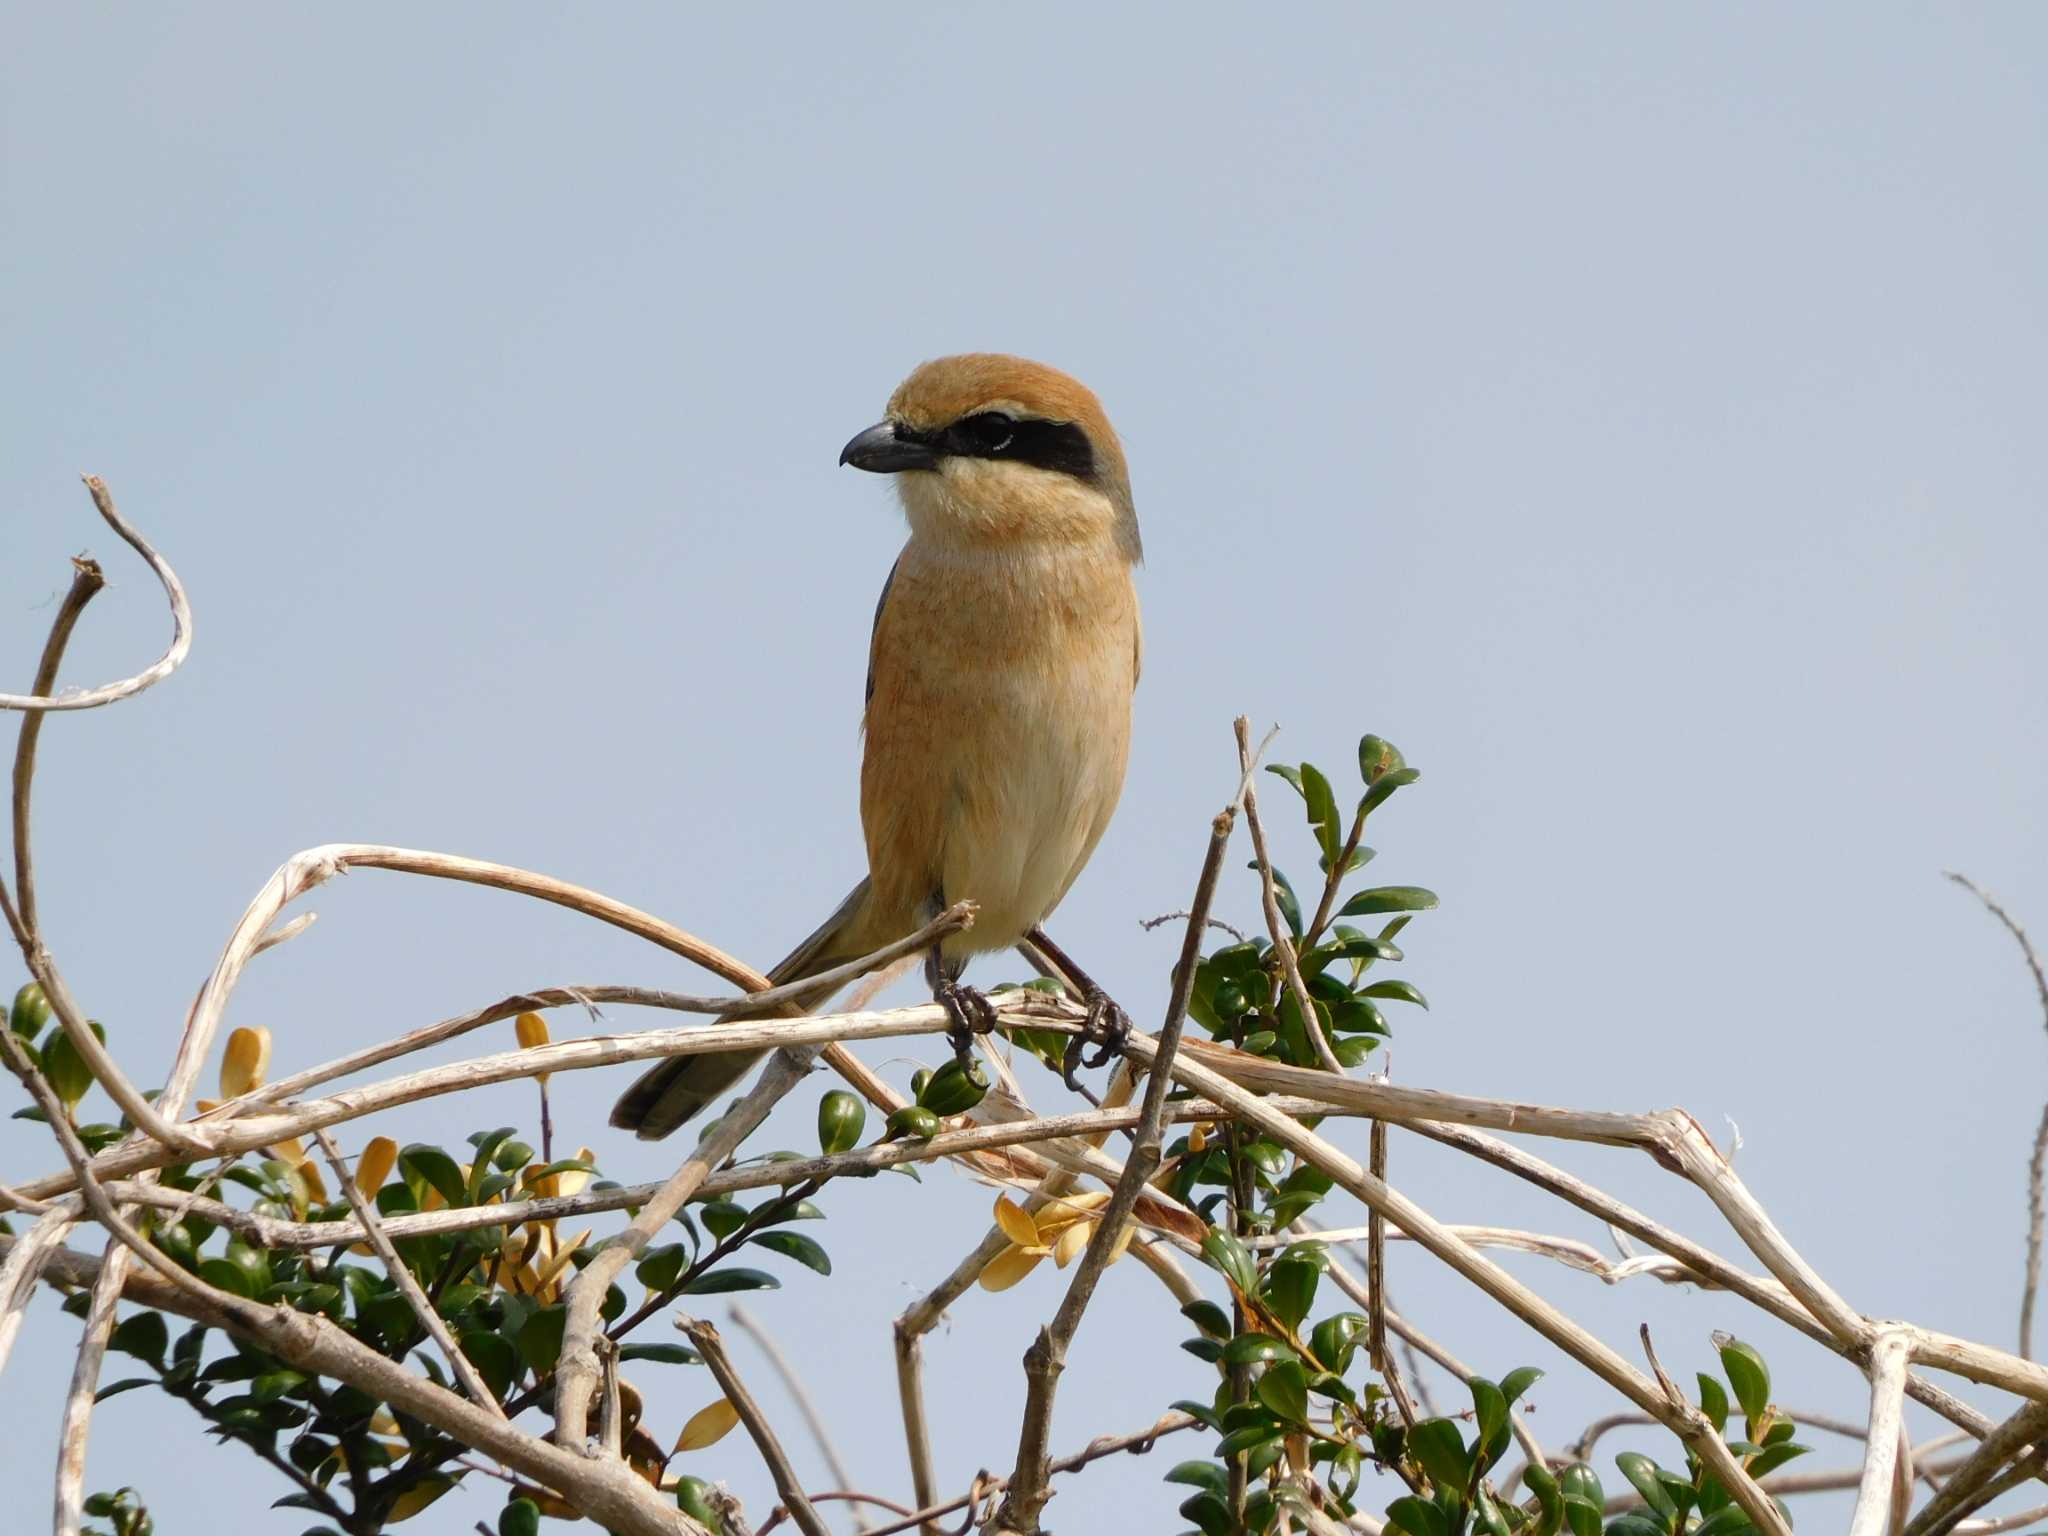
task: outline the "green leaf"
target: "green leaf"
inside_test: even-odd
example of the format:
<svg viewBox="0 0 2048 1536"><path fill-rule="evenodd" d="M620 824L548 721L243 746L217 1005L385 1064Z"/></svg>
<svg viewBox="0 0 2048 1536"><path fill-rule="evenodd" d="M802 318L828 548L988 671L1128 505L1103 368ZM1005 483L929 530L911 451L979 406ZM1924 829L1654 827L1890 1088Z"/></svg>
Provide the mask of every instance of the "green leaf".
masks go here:
<svg viewBox="0 0 2048 1536"><path fill-rule="evenodd" d="M822 1275L830 1275L832 1271L831 1261L824 1248L814 1240L800 1233L776 1230L762 1233L751 1239L755 1244L796 1260Z"/></svg>
<svg viewBox="0 0 2048 1536"><path fill-rule="evenodd" d="M1616 1454L1615 1464L1648 1505L1668 1523L1678 1515L1678 1508L1658 1475L1660 1470L1652 1458L1637 1452L1629 1451Z"/></svg>
<svg viewBox="0 0 2048 1536"><path fill-rule="evenodd" d="M1228 1315L1213 1301L1199 1299L1182 1307L1180 1311L1206 1335L1215 1339L1228 1339L1231 1334L1231 1324Z"/></svg>
<svg viewBox="0 0 2048 1536"><path fill-rule="evenodd" d="M1234 1366L1296 1359L1295 1351L1284 1341L1264 1333L1249 1332L1237 1335L1225 1347L1222 1356L1224 1363Z"/></svg>
<svg viewBox="0 0 2048 1536"><path fill-rule="evenodd" d="M490 1131L475 1133L469 1137L473 1150L469 1187L472 1204L480 1199L479 1188L484 1178L489 1175L493 1165L492 1161L497 1148L516 1134L516 1127L504 1126Z"/></svg>
<svg viewBox="0 0 2048 1536"><path fill-rule="evenodd" d="M1339 910L1338 916L1351 916L1429 910L1439 906L1439 898L1432 892L1415 886L1385 886L1360 891L1351 896Z"/></svg>
<svg viewBox="0 0 2048 1536"><path fill-rule="evenodd" d="M675 1364L701 1364L701 1356L694 1350L685 1345L667 1343L628 1344L620 1349L621 1362L643 1360L654 1363Z"/></svg>
<svg viewBox="0 0 2048 1536"><path fill-rule="evenodd" d="M1396 790L1419 779L1419 771L1409 768L1402 768L1386 774L1376 781L1361 801L1361 809L1368 814L1384 802Z"/></svg>
<svg viewBox="0 0 2048 1536"><path fill-rule="evenodd" d="M1362 989L1360 995L1369 998L1404 1001L1426 1009L1428 1005L1426 998L1413 984L1402 980L1387 980L1374 983Z"/></svg>
<svg viewBox="0 0 2048 1536"><path fill-rule="evenodd" d="M1334 793L1326 777L1312 764L1304 762L1300 771L1301 787L1305 801L1307 818L1321 849L1325 863L1336 858L1341 850L1344 834Z"/></svg>
<svg viewBox="0 0 2048 1536"><path fill-rule="evenodd" d="M1754 1530L1754 1526L1745 1512L1738 1505L1728 1504L1703 1520L1695 1527L1692 1536L1744 1536Z"/></svg>
<svg viewBox="0 0 2048 1536"><path fill-rule="evenodd" d="M1411 1495L1395 1500L1387 1509L1386 1522L1389 1532L1403 1532L1410 1536L1451 1536L1451 1525L1443 1511L1433 1502Z"/></svg>
<svg viewBox="0 0 2048 1536"><path fill-rule="evenodd" d="M937 1134L941 1127L940 1118L929 1109L917 1104L902 1106L887 1117L886 1128L891 1138L928 1139Z"/></svg>
<svg viewBox="0 0 2048 1536"><path fill-rule="evenodd" d="M1312 1305L1321 1272L1314 1263L1296 1259L1283 1259L1270 1265L1262 1290L1265 1299L1275 1314L1292 1329L1297 1328L1307 1315Z"/></svg>
<svg viewBox="0 0 2048 1536"><path fill-rule="evenodd" d="M1195 1524L1203 1536L1233 1536L1234 1525L1224 1498L1204 1489L1178 1505L1178 1513Z"/></svg>
<svg viewBox="0 0 2048 1536"><path fill-rule="evenodd" d="M1219 1228L1211 1231L1202 1241L1202 1254L1205 1260L1223 1273L1237 1291L1247 1296L1255 1295L1257 1286L1256 1266L1250 1252L1234 1234Z"/></svg>
<svg viewBox="0 0 2048 1536"><path fill-rule="evenodd" d="M32 981L23 985L15 995L10 1012L9 1026L23 1042L33 1042L48 1021L51 1014L51 1008L40 985Z"/></svg>
<svg viewBox="0 0 2048 1536"><path fill-rule="evenodd" d="M538 1505L532 1500L520 1496L509 1501L500 1512L496 1525L498 1536L539 1536L541 1519Z"/></svg>
<svg viewBox="0 0 2048 1536"><path fill-rule="evenodd" d="M1367 1318L1356 1312L1345 1312L1324 1319L1315 1326L1311 1336L1310 1346L1316 1360L1329 1370L1341 1372L1348 1363L1350 1353L1364 1336L1368 1327Z"/></svg>
<svg viewBox="0 0 2048 1536"><path fill-rule="evenodd" d="M98 1389L94 1397L94 1403L103 1402L112 1397L133 1389L158 1385L157 1377L124 1379Z"/></svg>
<svg viewBox="0 0 2048 1536"><path fill-rule="evenodd" d="M1231 1431L1218 1442L1214 1454L1220 1458L1232 1457L1279 1436L1282 1432L1278 1424L1267 1422L1259 1422Z"/></svg>
<svg viewBox="0 0 2048 1536"><path fill-rule="evenodd" d="M499 1333L478 1329L463 1333L458 1342L462 1352L471 1362L492 1392L500 1399L504 1398L521 1373L521 1362L513 1344Z"/></svg>
<svg viewBox="0 0 2048 1536"><path fill-rule="evenodd" d="M1163 1477L1166 1482L1187 1485L1221 1494L1227 1493L1229 1476L1222 1467L1214 1462L1189 1460L1179 1463Z"/></svg>
<svg viewBox="0 0 2048 1536"><path fill-rule="evenodd" d="M92 1071L78 1051L67 1031L60 1027L53 1031L42 1049L42 1068L52 1087L67 1108L74 1108L94 1083ZM92 1033L104 1044L105 1030L97 1021L87 1020Z"/></svg>
<svg viewBox="0 0 2048 1536"><path fill-rule="evenodd" d="M1562 1469L1556 1479L1560 1495L1567 1499L1578 1498L1591 1504L1597 1513L1606 1500L1598 1474L1586 1463L1574 1463Z"/></svg>
<svg viewBox="0 0 2048 1536"><path fill-rule="evenodd" d="M1606 1526L1606 1536L1667 1536L1670 1529L1668 1523L1651 1517L1639 1511L1630 1511L1616 1518Z"/></svg>
<svg viewBox="0 0 2048 1536"><path fill-rule="evenodd" d="M781 1281L772 1274L757 1269L726 1267L704 1274L685 1287L684 1294L717 1294L748 1290L780 1288Z"/></svg>
<svg viewBox="0 0 2048 1536"><path fill-rule="evenodd" d="M866 1106L858 1096L845 1090L831 1090L820 1099L817 1115L817 1127L821 1151L828 1155L842 1153L857 1145L866 1125Z"/></svg>
<svg viewBox="0 0 2048 1536"><path fill-rule="evenodd" d="M1808 1453L1810 1447L1788 1442L1783 1442L1767 1448L1747 1465L1752 1478L1762 1478L1800 1456Z"/></svg>
<svg viewBox="0 0 2048 1536"><path fill-rule="evenodd" d="M256 1290L243 1266L221 1257L210 1257L202 1260L198 1269L200 1278L213 1286L245 1299L253 1299Z"/></svg>
<svg viewBox="0 0 2048 1536"><path fill-rule="evenodd" d="M1487 1464L1496 1459L1505 1447L1508 1436L1508 1404L1502 1388L1489 1380L1475 1376L1468 1379L1467 1385L1473 1399L1475 1416L1475 1450Z"/></svg>
<svg viewBox="0 0 2048 1536"><path fill-rule="evenodd" d="M1546 1373L1540 1368L1525 1366L1510 1372L1499 1384L1504 1397L1510 1406L1520 1399L1523 1394Z"/></svg>
<svg viewBox="0 0 2048 1536"><path fill-rule="evenodd" d="M642 1285L655 1292L665 1292L678 1281L690 1262L687 1247L680 1243L671 1243L647 1250L636 1266L635 1275Z"/></svg>
<svg viewBox="0 0 2048 1536"><path fill-rule="evenodd" d="M1472 1468L1458 1426L1448 1418L1434 1418L1418 1422L1409 1433L1408 1449L1438 1487L1455 1491L1461 1496L1469 1481Z"/></svg>
<svg viewBox="0 0 2048 1536"><path fill-rule="evenodd" d="M1730 1386L1747 1419L1753 1422L1761 1419L1769 1404L1770 1394L1769 1371L1760 1353L1751 1346L1731 1337L1720 1335L1716 1339L1723 1367Z"/></svg>
<svg viewBox="0 0 2048 1536"><path fill-rule="evenodd" d="M1602 1508L1581 1498L1568 1496L1563 1501L1564 1518L1573 1536L1601 1536L1602 1522Z"/></svg>
<svg viewBox="0 0 2048 1536"><path fill-rule="evenodd" d="M722 1240L738 1230L746 1222L748 1215L746 1208L735 1201L727 1199L709 1201L698 1210L698 1217L704 1226L714 1237Z"/></svg>
<svg viewBox="0 0 2048 1536"><path fill-rule="evenodd" d="M440 1147L422 1143L412 1143L401 1149L398 1158L399 1167L406 1175L437 1191L451 1208L467 1204L467 1187L459 1166L451 1156Z"/></svg>
<svg viewBox="0 0 2048 1536"><path fill-rule="evenodd" d="M1716 1378L1704 1372L1697 1374L1700 1392L1700 1406L1717 1433L1725 1433L1729 1410L1729 1400L1721 1382Z"/></svg>
<svg viewBox="0 0 2048 1536"><path fill-rule="evenodd" d="M109 1347L141 1359L161 1368L168 1343L168 1328L164 1316L160 1312L146 1310L134 1314L115 1327L109 1338Z"/></svg>
<svg viewBox="0 0 2048 1536"><path fill-rule="evenodd" d="M1303 929L1300 906L1293 888L1282 870L1275 866L1272 871L1275 883L1276 902L1293 938L1298 941L1302 935ZM1257 869L1257 860L1252 860L1247 867Z"/></svg>
<svg viewBox="0 0 2048 1536"><path fill-rule="evenodd" d="M1255 1387L1258 1400L1285 1422L1304 1425L1307 1421L1307 1378L1300 1361L1291 1358L1271 1364L1258 1378Z"/></svg>
<svg viewBox="0 0 2048 1536"><path fill-rule="evenodd" d="M517 1341L520 1355L536 1374L544 1374L553 1370L561 1350L566 1321L566 1307L556 1304L537 1310L521 1327Z"/></svg>
<svg viewBox="0 0 2048 1536"><path fill-rule="evenodd" d="M1369 787L1387 774L1405 768L1405 760L1397 748L1377 735L1368 734L1360 740L1358 754L1361 777Z"/></svg>

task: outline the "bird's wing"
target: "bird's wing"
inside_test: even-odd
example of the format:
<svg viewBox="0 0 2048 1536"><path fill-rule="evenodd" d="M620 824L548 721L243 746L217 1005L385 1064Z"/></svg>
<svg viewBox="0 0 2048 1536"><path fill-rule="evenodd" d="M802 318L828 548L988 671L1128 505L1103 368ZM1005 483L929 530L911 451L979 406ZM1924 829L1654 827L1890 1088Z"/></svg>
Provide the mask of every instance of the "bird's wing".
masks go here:
<svg viewBox="0 0 2048 1536"><path fill-rule="evenodd" d="M893 563L879 595L871 628L870 654L865 686L864 701L872 702L875 687L874 666L874 638L879 629L881 620L901 558L899 554L897 562Z"/></svg>

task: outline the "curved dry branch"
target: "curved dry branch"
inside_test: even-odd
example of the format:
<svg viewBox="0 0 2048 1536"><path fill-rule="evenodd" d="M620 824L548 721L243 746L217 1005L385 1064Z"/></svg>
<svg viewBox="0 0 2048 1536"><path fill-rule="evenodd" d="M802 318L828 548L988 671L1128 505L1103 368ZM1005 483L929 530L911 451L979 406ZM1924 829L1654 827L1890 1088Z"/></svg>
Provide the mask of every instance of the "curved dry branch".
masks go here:
<svg viewBox="0 0 2048 1536"><path fill-rule="evenodd" d="M171 607L173 637L163 657L139 673L110 684L53 697L38 693L26 695L0 693L0 709L48 713L96 708L134 696L170 675L184 662L191 646L192 614L184 586L166 559L119 513L106 486L98 476L81 477L100 515L150 566L162 584Z"/></svg>

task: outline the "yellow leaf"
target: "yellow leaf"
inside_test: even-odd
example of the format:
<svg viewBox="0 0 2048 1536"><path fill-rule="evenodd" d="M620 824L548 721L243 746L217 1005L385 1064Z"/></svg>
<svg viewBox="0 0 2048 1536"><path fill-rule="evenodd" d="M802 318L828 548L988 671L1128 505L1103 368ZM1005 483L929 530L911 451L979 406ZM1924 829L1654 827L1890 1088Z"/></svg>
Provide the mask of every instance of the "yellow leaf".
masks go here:
<svg viewBox="0 0 2048 1536"><path fill-rule="evenodd" d="M574 1253L590 1235L590 1228L564 1243L558 1243L553 1255L537 1272L537 1289L544 1288L553 1282L571 1263Z"/></svg>
<svg viewBox="0 0 2048 1536"><path fill-rule="evenodd" d="M1107 1202L1110 1197L1108 1190L1096 1190L1077 1195L1060 1197L1050 1203L1039 1212L1036 1222L1038 1232L1043 1238L1081 1221Z"/></svg>
<svg viewBox="0 0 2048 1536"><path fill-rule="evenodd" d="M1056 1266L1064 1268L1084 1251L1095 1228L1095 1223L1091 1221L1078 1221L1066 1227L1060 1234L1053 1249Z"/></svg>
<svg viewBox="0 0 2048 1536"><path fill-rule="evenodd" d="M1039 1240L1038 1228L1032 1216L1006 1194L999 1194L994 1209L994 1218L997 1226L1012 1243L1022 1247L1034 1246Z"/></svg>
<svg viewBox="0 0 2048 1536"><path fill-rule="evenodd" d="M1206 1149L1208 1134L1207 1123L1197 1122L1191 1128L1188 1135L1188 1149L1190 1153L1200 1153Z"/></svg>
<svg viewBox="0 0 2048 1536"><path fill-rule="evenodd" d="M394 1502L385 1518L391 1522L402 1521L426 1509L454 1486L454 1479L439 1475L427 1475L420 1483L401 1494Z"/></svg>
<svg viewBox="0 0 2048 1536"><path fill-rule="evenodd" d="M518 1015L515 1022L516 1036L521 1047L529 1049L550 1043L550 1034L545 1020L537 1013L528 1011ZM547 1082L552 1073L537 1073L537 1080L543 1084Z"/></svg>
<svg viewBox="0 0 2048 1536"><path fill-rule="evenodd" d="M697 1413L686 1423L674 1447L675 1454L702 1449L716 1443L740 1422L738 1412L728 1399L721 1397Z"/></svg>
<svg viewBox="0 0 2048 1536"><path fill-rule="evenodd" d="M226 1044L219 1080L222 1099L234 1099L262 1085L266 1078L271 1046L270 1032L264 1027L243 1028L233 1030Z"/></svg>
<svg viewBox="0 0 2048 1536"><path fill-rule="evenodd" d="M1130 1246L1136 1231L1136 1223L1127 1221L1112 1246L1106 1263L1112 1264L1122 1257Z"/></svg>
<svg viewBox="0 0 2048 1536"><path fill-rule="evenodd" d="M358 1159L354 1181L358 1190L373 1197L381 1188L395 1165L398 1148L394 1140L388 1137L378 1136L366 1144Z"/></svg>
<svg viewBox="0 0 2048 1536"><path fill-rule="evenodd" d="M1001 1252L986 1265L979 1276L979 1284L986 1291L999 1292L1014 1286L1033 1270L1048 1251L1042 1247L1013 1245Z"/></svg>

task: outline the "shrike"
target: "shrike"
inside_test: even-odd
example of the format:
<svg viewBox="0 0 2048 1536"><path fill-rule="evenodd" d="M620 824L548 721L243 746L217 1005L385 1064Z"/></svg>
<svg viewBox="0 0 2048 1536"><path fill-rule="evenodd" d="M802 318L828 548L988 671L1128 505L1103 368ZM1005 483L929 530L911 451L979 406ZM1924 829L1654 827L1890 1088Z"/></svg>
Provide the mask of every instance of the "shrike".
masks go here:
<svg viewBox="0 0 2048 1536"><path fill-rule="evenodd" d="M952 1015L956 1047L994 1019L986 998L960 981L968 956L1030 941L1081 990L1098 1035L1123 1027L1122 1013L1041 931L1099 842L1121 794L1141 651L1140 614L1132 576L1142 548L1122 449L1094 393L1055 369L1008 355L966 354L924 363L895 391L883 420L847 442L839 462L894 476L911 534L884 586L871 633L860 804L870 870L827 920L769 974L780 985L847 964L914 930L955 900L978 903L976 923L935 945L925 968L934 996ZM611 1123L649 1140L669 1134L734 1085L764 1053L750 1050L672 1058L643 1074L614 1107ZM815 1009L836 988L830 984L802 1004Z"/></svg>

